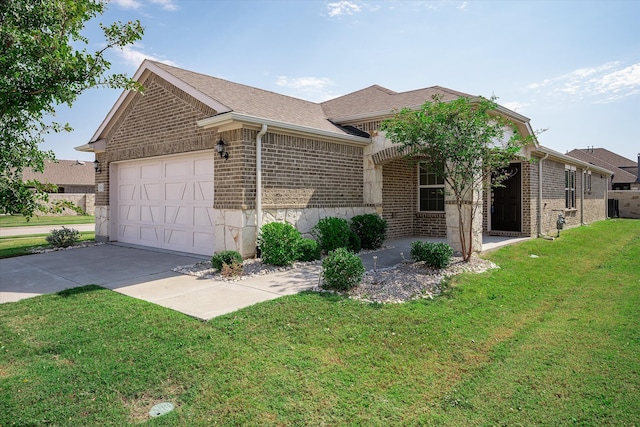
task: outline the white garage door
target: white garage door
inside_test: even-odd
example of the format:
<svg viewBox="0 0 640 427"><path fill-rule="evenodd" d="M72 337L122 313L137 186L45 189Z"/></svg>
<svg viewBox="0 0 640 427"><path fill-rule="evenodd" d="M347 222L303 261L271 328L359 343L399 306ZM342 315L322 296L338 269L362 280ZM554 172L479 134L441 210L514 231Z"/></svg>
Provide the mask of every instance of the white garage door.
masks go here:
<svg viewBox="0 0 640 427"><path fill-rule="evenodd" d="M214 248L213 205L213 152L194 155L174 156L154 159L125 162L115 164L111 183L112 199L112 215L116 215L114 231L118 234L111 238L122 242L212 256Z"/></svg>

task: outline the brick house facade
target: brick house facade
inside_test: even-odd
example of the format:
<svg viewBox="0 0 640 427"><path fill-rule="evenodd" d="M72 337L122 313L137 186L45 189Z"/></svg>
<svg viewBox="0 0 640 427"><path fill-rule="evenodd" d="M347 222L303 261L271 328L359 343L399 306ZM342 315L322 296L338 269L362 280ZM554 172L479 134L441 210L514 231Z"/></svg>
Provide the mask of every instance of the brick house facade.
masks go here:
<svg viewBox="0 0 640 427"><path fill-rule="evenodd" d="M438 86L399 94L376 85L321 104L317 104L183 70L146 60L134 76L145 88L144 94L124 92L87 145L77 149L94 152L102 170L96 173L96 238L105 241L120 241L208 255L229 248L249 257L255 253L256 233L262 223L285 220L307 235L320 218L330 216L350 217L364 213L380 213L389 223L389 238L413 236L452 236L450 210L420 211L418 162L409 160L377 129L397 106L419 106L438 93L445 100L467 95ZM517 215L507 231L496 229L494 195L485 194L481 228L486 232L523 236L548 235L555 226L554 213L563 212L571 226L606 218L607 170L591 167L589 192L582 189L582 174L588 165L535 144L513 163L519 184L510 190L511 208ZM569 210L565 205L565 171L567 167L580 177L571 191L578 196ZM502 108L501 112L517 122L520 132L531 133L527 118ZM219 141L228 156L227 160L217 153Z"/></svg>

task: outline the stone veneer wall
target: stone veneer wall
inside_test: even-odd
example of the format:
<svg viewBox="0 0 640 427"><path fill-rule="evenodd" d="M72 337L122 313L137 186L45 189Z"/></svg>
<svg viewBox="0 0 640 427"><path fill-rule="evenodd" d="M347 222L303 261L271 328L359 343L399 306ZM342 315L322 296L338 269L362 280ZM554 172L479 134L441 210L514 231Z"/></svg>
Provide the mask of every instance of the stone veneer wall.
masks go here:
<svg viewBox="0 0 640 427"><path fill-rule="evenodd" d="M85 211L89 215L94 215L95 211L95 193L52 193L48 195L50 201L44 205L52 205L54 202L62 200L70 201ZM65 208L61 214L52 214L39 212L38 215L50 216L71 215L77 215L76 211Z"/></svg>
<svg viewBox="0 0 640 427"><path fill-rule="evenodd" d="M619 213L621 218L640 218L640 190L610 190L608 194L608 199L615 199L619 200ZM612 216L610 212L608 216Z"/></svg>

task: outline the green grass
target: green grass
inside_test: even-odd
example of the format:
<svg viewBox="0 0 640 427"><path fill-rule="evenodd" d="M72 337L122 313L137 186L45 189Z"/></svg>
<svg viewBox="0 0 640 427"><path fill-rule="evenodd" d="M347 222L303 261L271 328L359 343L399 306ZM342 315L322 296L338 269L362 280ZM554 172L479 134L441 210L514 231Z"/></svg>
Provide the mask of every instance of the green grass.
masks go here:
<svg viewBox="0 0 640 427"><path fill-rule="evenodd" d="M94 223L96 217L90 216L77 215L65 216L34 216L28 221L23 215L0 215L0 227L13 227L36 226L61 225Z"/></svg>
<svg viewBox="0 0 640 427"><path fill-rule="evenodd" d="M94 286L0 305L0 425L118 425L133 425L147 420L150 407L162 401L174 402L178 409L165 416L147 421L149 425L171 426L252 425L350 425L375 426L400 425L527 425L631 426L640 424L640 220L613 220L565 231L557 241L533 240L489 254L502 268L481 274L460 276L452 280L446 294L436 299L389 305L365 304L329 294L304 293L274 300L205 322Z"/></svg>
<svg viewBox="0 0 640 427"><path fill-rule="evenodd" d="M46 241L47 234L36 234L32 235L14 236L4 237L0 237L0 259L31 254L33 249L42 248L48 248L52 246ZM80 242L95 240L95 232L91 231L80 232L81 237Z"/></svg>

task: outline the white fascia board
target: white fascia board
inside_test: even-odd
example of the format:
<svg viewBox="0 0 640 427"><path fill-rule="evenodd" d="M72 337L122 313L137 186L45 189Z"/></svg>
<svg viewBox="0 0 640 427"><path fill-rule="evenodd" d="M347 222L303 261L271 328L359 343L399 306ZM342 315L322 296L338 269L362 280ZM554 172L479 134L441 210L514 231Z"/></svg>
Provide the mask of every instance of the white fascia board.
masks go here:
<svg viewBox="0 0 640 427"><path fill-rule="evenodd" d="M562 162L568 164L579 166L583 169L588 169L592 171L606 175L613 175L612 171L606 169L578 159L571 156L567 155L561 153L543 146L539 145L535 149L532 154L534 153L541 156L548 155L548 157Z"/></svg>
<svg viewBox="0 0 640 427"><path fill-rule="evenodd" d="M132 78L141 83L148 78L149 72L157 75L191 96L220 113L231 111L231 109L225 105L208 96L179 79L168 72L162 69L149 60L145 59ZM126 102L129 95L135 94L133 91L125 90L121 94L116 102L112 107L100 126L89 141L92 142L101 137L102 133L121 108Z"/></svg>
<svg viewBox="0 0 640 427"><path fill-rule="evenodd" d="M106 146L106 139L99 139L99 140L82 145L74 148L76 151L86 152L101 153L105 152Z"/></svg>
<svg viewBox="0 0 640 427"><path fill-rule="evenodd" d="M301 135L327 138L341 142L364 146L371 143L371 139L347 134L341 134L315 128L267 119L235 112L230 112L197 121L197 125L203 128L221 128L229 125L235 123L242 125L260 126L266 124L270 131L278 130Z"/></svg>

